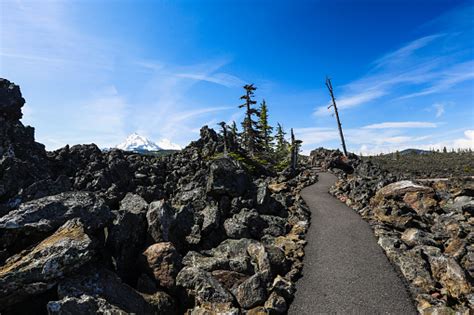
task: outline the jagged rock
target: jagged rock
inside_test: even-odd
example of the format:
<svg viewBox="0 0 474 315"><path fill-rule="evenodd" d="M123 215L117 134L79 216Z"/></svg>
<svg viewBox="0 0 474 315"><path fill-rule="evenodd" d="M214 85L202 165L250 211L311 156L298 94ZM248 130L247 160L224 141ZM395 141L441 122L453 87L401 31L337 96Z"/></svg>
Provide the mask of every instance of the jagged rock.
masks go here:
<svg viewBox="0 0 474 315"><path fill-rule="evenodd" d="M221 218L222 216L221 211L218 206L214 204L211 204L206 206L207 207L201 212L203 216L202 231L203 234L208 234L212 231L218 229L221 223Z"/></svg>
<svg viewBox="0 0 474 315"><path fill-rule="evenodd" d="M275 278L272 285L272 291L276 292L280 295L287 299L291 299L293 296L296 290L294 284L289 280L279 275L275 277Z"/></svg>
<svg viewBox="0 0 474 315"><path fill-rule="evenodd" d="M40 180L35 182L21 191L19 195L20 199L24 202L52 195L55 195L70 190L72 186L70 179L67 176L61 175L55 180L49 179Z"/></svg>
<svg viewBox="0 0 474 315"><path fill-rule="evenodd" d="M24 299L31 295L37 294L45 291L56 285L59 279L72 272L91 260L93 256L93 241L85 232L85 227L79 219L74 219L67 222L62 226L52 235L31 249L22 252L8 259L4 265L0 267L0 309L6 307Z"/></svg>
<svg viewBox="0 0 474 315"><path fill-rule="evenodd" d="M84 295L88 295L93 297L102 299L115 306L129 313L146 314L161 314L161 312L168 312L168 309L161 310L155 308L156 304L151 303L142 295L126 284L121 281L119 277L112 272L102 268L87 268L73 276L66 278L59 283L58 288L58 295L60 299L69 298L79 298Z"/></svg>
<svg viewBox="0 0 474 315"><path fill-rule="evenodd" d="M148 224L148 231L153 241L157 242L164 241L169 241L169 232L171 225L175 218L175 210L164 200L152 202L149 206L148 211L146 216Z"/></svg>
<svg viewBox="0 0 474 315"><path fill-rule="evenodd" d="M191 205L180 206L176 209L172 207L165 201L161 200L150 204L147 214L148 228L148 232L154 242L170 241L181 250L190 246L198 244L201 240L201 231L200 227L195 220L195 211Z"/></svg>
<svg viewBox="0 0 474 315"><path fill-rule="evenodd" d="M373 214L375 219L386 224L394 227L398 229L404 229L408 227L414 217L411 213L403 213L399 208L392 206L383 206L378 206L373 209Z"/></svg>
<svg viewBox="0 0 474 315"><path fill-rule="evenodd" d="M243 195L247 190L249 186L249 180L243 169L238 166L234 160L227 158L220 158L212 162L210 166L210 171L207 183L207 193L215 195L227 195L235 197Z"/></svg>
<svg viewBox="0 0 474 315"><path fill-rule="evenodd" d="M422 293L427 293L431 291L435 284L430 274L429 267L426 262L422 257L421 250L417 249L413 249L406 252L400 253L400 255L396 256L395 261L405 278L409 281L414 285L416 289Z"/></svg>
<svg viewBox="0 0 474 315"><path fill-rule="evenodd" d="M457 259L457 260L461 258L465 255L466 251L466 242L463 240L458 238L454 238L449 240L446 244L447 246L445 247L444 254L453 258Z"/></svg>
<svg viewBox="0 0 474 315"><path fill-rule="evenodd" d="M204 303L200 305L195 307L194 308L187 311L187 314L192 315L218 315L222 314L229 315L239 315L241 314L240 310L236 307L235 307L230 303Z"/></svg>
<svg viewBox="0 0 474 315"><path fill-rule="evenodd" d="M136 214L146 214L148 209L148 203L140 196L136 194L132 193L127 193L124 198L120 201L120 210L122 210L130 212Z"/></svg>
<svg viewBox="0 0 474 315"><path fill-rule="evenodd" d="M183 265L191 267L198 267L203 270L207 271L211 271L221 269L230 269L230 259L226 257L220 256L215 257L213 256L205 256L197 252L189 251L183 259Z"/></svg>
<svg viewBox="0 0 474 315"><path fill-rule="evenodd" d="M0 78L0 115L6 119L14 121L22 118L21 109L25 103L25 99L22 97L19 86L5 79Z"/></svg>
<svg viewBox="0 0 474 315"><path fill-rule="evenodd" d="M212 276L225 288L230 291L233 288L241 283L246 280L249 276L241 273L229 270L215 270L213 271L212 272Z"/></svg>
<svg viewBox="0 0 474 315"><path fill-rule="evenodd" d="M250 309L256 306L264 303L267 297L267 292L265 283L261 275L257 273L244 281L233 290L234 295L236 298L240 306L245 309Z"/></svg>
<svg viewBox="0 0 474 315"><path fill-rule="evenodd" d="M444 288L446 288L451 297L458 298L462 295L467 294L471 292L471 288L462 269L453 258L449 258L443 255L433 256L428 256L432 274L434 278L442 284Z"/></svg>
<svg viewBox="0 0 474 315"><path fill-rule="evenodd" d="M265 309L266 309L272 314L285 314L288 308L288 306L285 299L277 293L276 292L272 292L267 300L264 305Z"/></svg>
<svg viewBox="0 0 474 315"><path fill-rule="evenodd" d="M237 239L244 238L259 238L265 225L265 223L259 215L255 210L242 209L239 213L235 214L233 217L229 218L224 221L224 227L226 234L229 238L233 238Z"/></svg>
<svg viewBox="0 0 474 315"><path fill-rule="evenodd" d="M254 262L257 267L257 269L260 274L262 279L267 282L271 279L273 274L272 270L272 266L270 261L269 256L264 245L260 243L252 243L247 246L247 251L249 255Z"/></svg>
<svg viewBox="0 0 474 315"><path fill-rule="evenodd" d="M283 183L272 183L268 185L268 189L273 193L279 193L288 189L288 186L286 182L281 182Z"/></svg>
<svg viewBox="0 0 474 315"><path fill-rule="evenodd" d="M404 180L397 182L393 183L386 186L377 191L376 195L374 198L375 205L381 200L385 198L395 198L397 197L402 198L407 193L419 193L430 194L434 192L432 188L416 184L411 181Z"/></svg>
<svg viewBox="0 0 474 315"><path fill-rule="evenodd" d="M423 245L436 246L436 244L431 234L418 229L412 228L405 230L401 236L401 240L405 242L408 245L412 247L418 245Z"/></svg>
<svg viewBox="0 0 474 315"><path fill-rule="evenodd" d="M275 237L286 235L289 231L290 226L287 219L278 216L266 215L261 215L260 217L264 223L265 228L263 229L261 234L264 235L269 235Z"/></svg>
<svg viewBox="0 0 474 315"><path fill-rule="evenodd" d="M58 315L81 314L106 314L123 315L130 314L116 306L112 305L102 298L85 295L81 295L80 297L66 297L60 300L56 301L52 301L48 302L47 306L47 310L49 315Z"/></svg>
<svg viewBox="0 0 474 315"><path fill-rule="evenodd" d="M58 195L50 196L28 202L20 205L19 209L15 210L0 218L0 235L4 241L0 246L6 248L13 246L20 249L43 237L60 226L69 219L76 218L80 218L82 222L87 230L94 230L103 227L111 221L113 216L109 209L101 199L97 198L94 194L86 192L66 192Z"/></svg>
<svg viewBox="0 0 474 315"><path fill-rule="evenodd" d="M208 272L195 267L184 267L179 273L176 278L176 284L184 288L189 296L194 298L199 304L208 303L233 303L234 299L231 293L227 290Z"/></svg>
<svg viewBox="0 0 474 315"><path fill-rule="evenodd" d="M417 191L411 191L413 192L408 192L403 196L403 201L419 215L423 215L433 210L437 206L437 202L434 198L434 192L429 193Z"/></svg>
<svg viewBox="0 0 474 315"><path fill-rule="evenodd" d="M160 286L170 289L174 288L175 284L175 280L178 273L182 266L182 258L171 242L167 242L153 244L143 252L143 264L146 270L148 270L154 277Z"/></svg>
<svg viewBox="0 0 474 315"><path fill-rule="evenodd" d="M114 267L116 272L122 279L128 283L132 283L134 278L135 280L138 275L135 266L136 261L141 251L146 239L146 233L147 227L145 213L137 211L139 208L127 207L127 210L121 210L114 212L116 216L112 224L109 228L109 231L106 242L106 246L110 251L113 258Z"/></svg>

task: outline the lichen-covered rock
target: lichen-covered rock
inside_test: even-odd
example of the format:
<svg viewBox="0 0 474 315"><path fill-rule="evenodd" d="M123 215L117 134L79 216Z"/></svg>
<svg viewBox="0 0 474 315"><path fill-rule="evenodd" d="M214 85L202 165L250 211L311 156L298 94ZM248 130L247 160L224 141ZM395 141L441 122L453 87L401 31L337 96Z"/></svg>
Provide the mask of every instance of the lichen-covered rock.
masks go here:
<svg viewBox="0 0 474 315"><path fill-rule="evenodd" d="M169 311L166 305L165 310L160 310L155 308L155 304L149 302L145 295L140 294L131 287L121 281L119 277L112 272L103 268L92 267L94 268L85 268L76 274L66 278L59 282L58 289L58 295L60 299L69 298L79 298L84 295L86 295L105 300L108 303L129 313L144 314L161 314L160 311Z"/></svg>
<svg viewBox="0 0 474 315"><path fill-rule="evenodd" d="M264 303L267 297L267 291L265 282L263 279L261 274L257 273L244 281L239 285L233 289L233 293L237 300L240 306L245 309L250 309L256 306Z"/></svg>
<svg viewBox="0 0 474 315"><path fill-rule="evenodd" d="M449 295L455 298L471 293L471 288L464 272L462 269L453 258L448 258L443 255L437 256L428 256L432 274L435 279L440 282L447 291Z"/></svg>
<svg viewBox="0 0 474 315"><path fill-rule="evenodd" d="M211 273L195 267L185 267L178 273L176 280L177 285L184 288L188 296L195 299L198 304L213 303L233 303L234 299L231 293L227 290L213 277Z"/></svg>
<svg viewBox="0 0 474 315"><path fill-rule="evenodd" d="M414 192L419 193L434 193L432 188L416 184L413 182L408 180L404 180L398 182L392 183L388 185L377 191L377 193L375 197L375 201L385 198L397 198L395 197L403 198L406 193L410 193Z"/></svg>
<svg viewBox="0 0 474 315"><path fill-rule="evenodd" d="M106 314L123 315L130 314L116 306L112 305L102 298L85 295L81 295L80 297L66 297L60 300L56 301L52 301L48 302L47 306L47 310L49 315L59 315L82 314Z"/></svg>
<svg viewBox="0 0 474 315"><path fill-rule="evenodd" d="M264 305L265 309L267 309L270 313L271 314L285 314L288 308L288 305L285 299L277 293L276 292L272 292L267 300Z"/></svg>
<svg viewBox="0 0 474 315"><path fill-rule="evenodd" d="M401 236L401 240L411 247L418 245L423 245L436 246L436 244L433 238L435 238L431 234L418 229L413 228L409 228L403 232Z"/></svg>
<svg viewBox="0 0 474 315"><path fill-rule="evenodd" d="M56 285L59 279L78 269L93 258L93 241L86 233L84 225L78 219L74 219L67 222L62 226L52 235L31 249L22 252L8 259L4 265L0 267L0 309L6 307L24 299L31 295L42 293Z"/></svg>
<svg viewBox="0 0 474 315"><path fill-rule="evenodd" d="M152 274L161 287L171 289L175 287L175 280L178 273L182 266L182 258L171 242L163 242L161 243L157 243L150 246L143 252L143 262L144 268Z"/></svg>
<svg viewBox="0 0 474 315"><path fill-rule="evenodd" d="M239 167L234 160L227 158L221 158L213 161L210 167L210 171L207 183L207 191L209 194L220 195L227 195L235 197L243 195L249 187L249 180L243 169Z"/></svg>
<svg viewBox="0 0 474 315"><path fill-rule="evenodd" d="M46 197L28 202L23 204L17 209L0 218L0 236L3 241L0 247L7 248L11 246L22 249L25 245L29 245L36 240L40 239L52 231L56 229L68 220L79 217L87 230L94 230L103 227L111 221L113 216L109 209L103 200L88 192L67 192L56 195Z"/></svg>

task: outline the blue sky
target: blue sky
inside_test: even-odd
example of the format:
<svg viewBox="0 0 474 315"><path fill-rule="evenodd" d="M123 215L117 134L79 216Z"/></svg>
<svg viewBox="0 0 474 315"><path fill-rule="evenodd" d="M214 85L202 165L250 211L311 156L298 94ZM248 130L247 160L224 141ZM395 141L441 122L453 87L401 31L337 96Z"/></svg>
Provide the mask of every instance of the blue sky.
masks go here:
<svg viewBox="0 0 474 315"><path fill-rule="evenodd" d="M115 146L133 131L155 140L165 138L182 145L198 137L199 128L205 124L215 128L219 121L241 121L243 114L238 107L243 83L255 83L257 100L267 99L271 123L281 122L286 129L294 127L297 137L302 139L304 152L320 146L335 148L340 146L334 120L327 108L329 98L324 82L326 74L332 78L349 149L357 153L375 153L407 148L474 147L474 3L470 1L394 1L229 1L0 1L0 75L19 84L26 99L23 122L36 128L37 140L53 150L66 144L95 143L102 147Z"/></svg>

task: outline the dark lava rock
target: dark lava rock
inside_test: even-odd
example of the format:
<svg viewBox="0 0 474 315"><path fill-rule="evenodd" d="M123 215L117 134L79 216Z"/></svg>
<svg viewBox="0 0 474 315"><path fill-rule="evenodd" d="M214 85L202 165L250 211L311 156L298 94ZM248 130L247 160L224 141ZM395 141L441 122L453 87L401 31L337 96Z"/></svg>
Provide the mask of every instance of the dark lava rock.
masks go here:
<svg viewBox="0 0 474 315"><path fill-rule="evenodd" d="M32 295L38 294L50 289L57 284L60 279L73 271L78 269L83 265L91 260L93 256L93 240L86 234L85 227L78 219L74 219L67 222L52 235L44 240L36 246L9 258L4 265L0 267L0 310L24 299Z"/></svg>
<svg viewBox="0 0 474 315"><path fill-rule="evenodd" d="M77 274L69 277L60 282L58 288L58 295L60 299L79 298L86 295L105 300L108 303L129 313L144 314L155 314L170 313L173 309L169 309L169 303L163 303L164 309L158 309L154 306L158 304L149 302L154 297L140 294L131 287L121 281L119 277L113 273L105 269L92 267L83 269ZM162 298L166 298L166 294L162 294Z"/></svg>
<svg viewBox="0 0 474 315"><path fill-rule="evenodd" d="M249 187L249 178L242 168L234 160L227 158L221 158L212 162L210 168L210 172L207 183L207 190L209 194L218 195L228 195L234 197L243 195Z"/></svg>
<svg viewBox="0 0 474 315"><path fill-rule="evenodd" d="M0 236L4 240L0 246L7 248L23 249L25 245L29 245L53 231L69 219L76 218L80 218L86 229L90 231L104 227L112 220L113 216L109 209L101 199L97 198L94 194L87 192L67 192L52 196L49 196L22 204L15 210L0 218Z"/></svg>

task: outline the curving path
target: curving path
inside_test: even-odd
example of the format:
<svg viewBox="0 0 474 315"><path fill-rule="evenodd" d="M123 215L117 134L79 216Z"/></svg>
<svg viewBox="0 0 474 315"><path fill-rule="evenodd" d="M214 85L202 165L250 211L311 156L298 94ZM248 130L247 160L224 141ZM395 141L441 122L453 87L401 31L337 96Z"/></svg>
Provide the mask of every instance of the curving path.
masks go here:
<svg viewBox="0 0 474 315"><path fill-rule="evenodd" d="M329 187L337 180L334 175L327 173L319 173L319 182L302 190L302 196L312 211L311 225L307 235L308 244L305 249L303 276L296 284L297 292L294 300L289 309L289 314L416 314L415 307L405 286L377 243L370 226L354 211L328 193Z"/></svg>

